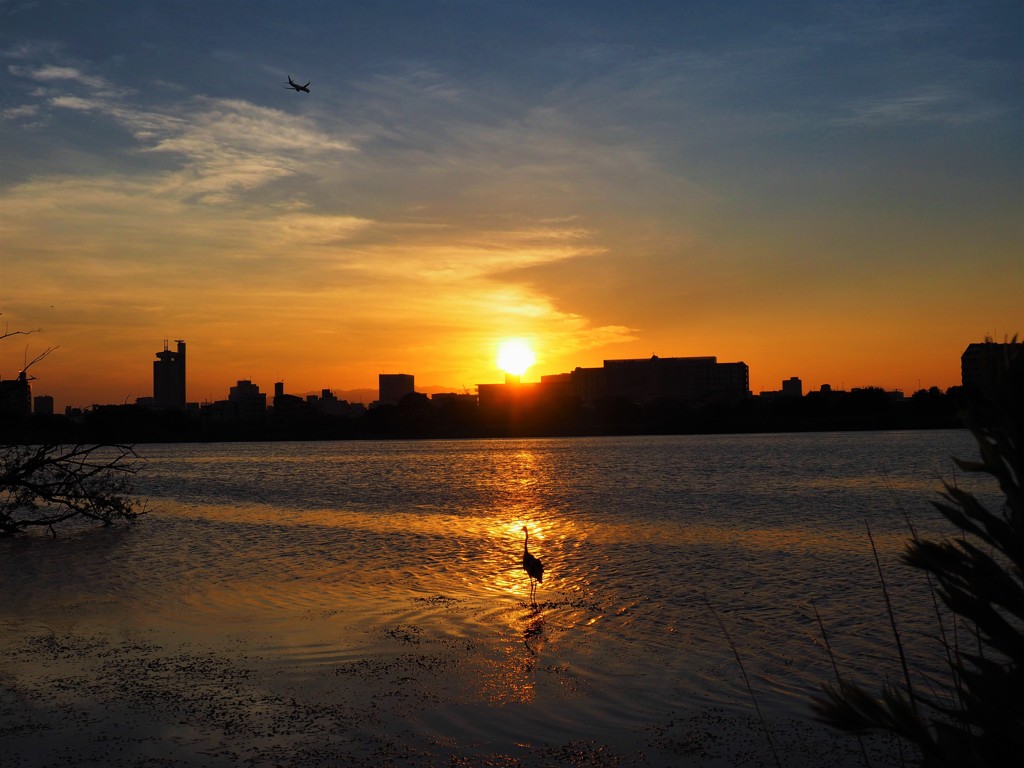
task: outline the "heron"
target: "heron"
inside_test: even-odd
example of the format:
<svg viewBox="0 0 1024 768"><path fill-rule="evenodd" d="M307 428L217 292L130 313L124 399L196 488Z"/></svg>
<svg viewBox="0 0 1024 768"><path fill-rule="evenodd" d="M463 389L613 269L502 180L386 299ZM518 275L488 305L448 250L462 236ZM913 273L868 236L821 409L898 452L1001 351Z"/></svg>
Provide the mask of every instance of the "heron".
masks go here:
<svg viewBox="0 0 1024 768"><path fill-rule="evenodd" d="M525 535L523 555L522 558L522 567L527 573L530 579L531 593L531 604L535 606L535 595L536 583L541 583L543 579L544 566L540 559L531 554L528 549L528 544L529 532L525 525L522 529Z"/></svg>

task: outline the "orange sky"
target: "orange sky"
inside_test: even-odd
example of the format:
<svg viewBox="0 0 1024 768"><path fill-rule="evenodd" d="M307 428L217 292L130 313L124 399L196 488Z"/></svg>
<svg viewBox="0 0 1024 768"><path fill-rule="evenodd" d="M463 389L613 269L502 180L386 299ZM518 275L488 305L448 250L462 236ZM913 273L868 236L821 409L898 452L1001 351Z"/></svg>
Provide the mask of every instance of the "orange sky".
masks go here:
<svg viewBox="0 0 1024 768"><path fill-rule="evenodd" d="M325 10L315 21L276 25L273 4L254 3L252 16L227 26L142 2L121 9L115 26L103 27L108 10L60 19L30 7L0 23L3 59L0 188L0 324L41 333L0 341L0 377L15 377L25 357L58 347L34 372L34 393L54 395L57 406L128 402L152 394L152 361L166 338L187 340L190 401L222 399L235 381L249 378L267 392L281 379L289 392L375 388L379 372L412 373L419 387L468 388L500 380L497 345L508 336L530 339L538 359L524 381L613 358L711 355L748 364L754 393L798 375L808 388L874 386L906 391L959 384L959 356L968 343L1024 332L1024 186L1022 179L1021 54L1020 9L942 5L937 9L835 8L784 18L766 11L742 25L706 4L621 17L614 6L591 18L583 4L486 9L501 19L452 18L428 2L402 18L363 8L358 19ZM287 71L312 85L310 95L281 89ZM207 48L177 45L209 34Z"/></svg>

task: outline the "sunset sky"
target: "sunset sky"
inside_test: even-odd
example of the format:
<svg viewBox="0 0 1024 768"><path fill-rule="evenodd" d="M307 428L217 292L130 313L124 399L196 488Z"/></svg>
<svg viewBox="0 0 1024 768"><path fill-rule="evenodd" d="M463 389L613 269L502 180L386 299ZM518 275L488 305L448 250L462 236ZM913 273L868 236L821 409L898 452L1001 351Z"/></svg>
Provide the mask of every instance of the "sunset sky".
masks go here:
<svg viewBox="0 0 1024 768"><path fill-rule="evenodd" d="M959 384L959 356L969 342L1024 333L1024 4L1008 2L515 2L491 0L320 2L254 0L0 1L0 329L42 331L0 341L0 377L14 378L26 357L57 346L33 371L35 394L53 394L58 406L126 402L152 394L152 363L165 338L187 340L190 401L224 399L235 380L250 379L270 393L279 379L290 393L376 386L379 372L414 374L418 386L457 389L503 380L495 359L502 340L525 338L537 356L524 381L624 357L711 355L748 364L754 393L798 375L807 388L873 386L913 390ZM287 75L311 86L309 95L283 88Z"/></svg>

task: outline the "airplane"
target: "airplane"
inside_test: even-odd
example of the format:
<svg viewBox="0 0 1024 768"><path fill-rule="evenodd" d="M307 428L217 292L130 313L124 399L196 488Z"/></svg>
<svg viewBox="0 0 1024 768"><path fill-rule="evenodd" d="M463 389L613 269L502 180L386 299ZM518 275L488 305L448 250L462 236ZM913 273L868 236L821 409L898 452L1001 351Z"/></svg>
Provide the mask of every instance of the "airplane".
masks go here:
<svg viewBox="0 0 1024 768"><path fill-rule="evenodd" d="M289 88L293 88L296 92L300 92L310 93L308 86L311 84L308 82L304 85L298 84L294 82L290 76L288 76L288 84L282 87Z"/></svg>

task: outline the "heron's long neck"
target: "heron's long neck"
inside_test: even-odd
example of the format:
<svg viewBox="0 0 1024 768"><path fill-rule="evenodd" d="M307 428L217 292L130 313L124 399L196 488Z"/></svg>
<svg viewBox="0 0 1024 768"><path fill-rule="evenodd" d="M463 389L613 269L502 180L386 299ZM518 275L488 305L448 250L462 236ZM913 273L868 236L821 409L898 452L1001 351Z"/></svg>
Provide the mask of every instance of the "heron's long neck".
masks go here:
<svg viewBox="0 0 1024 768"><path fill-rule="evenodd" d="M528 538L529 536L528 531L524 531L525 536L524 543L524 554L528 553Z"/></svg>

